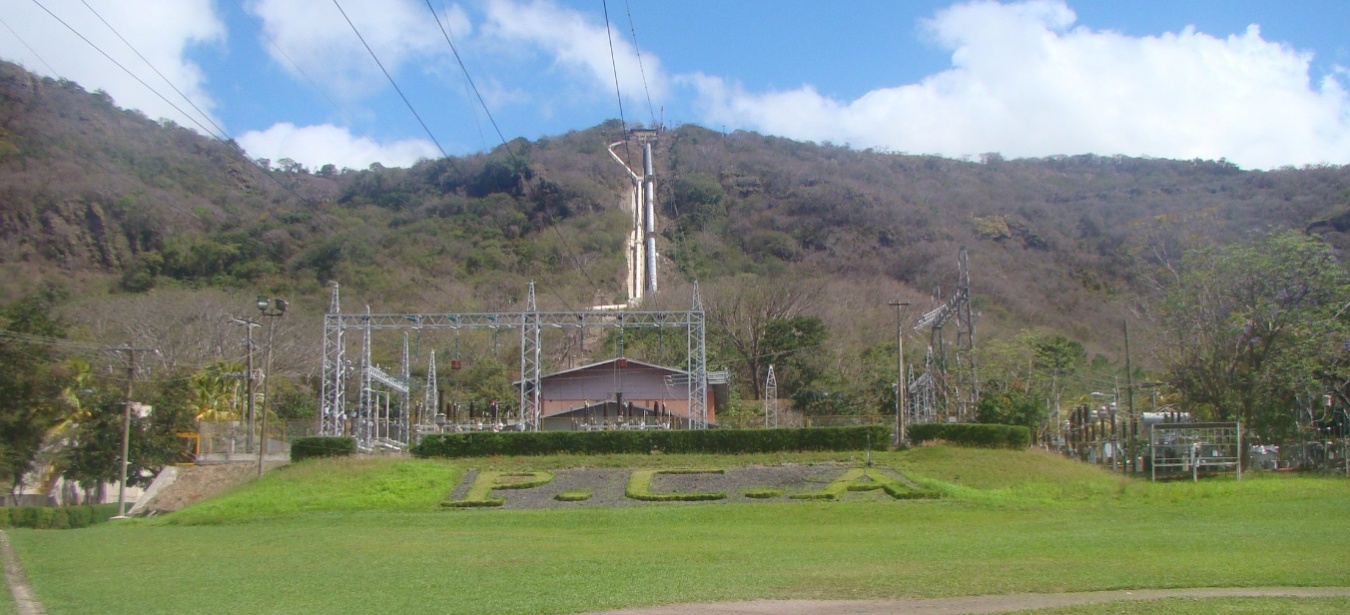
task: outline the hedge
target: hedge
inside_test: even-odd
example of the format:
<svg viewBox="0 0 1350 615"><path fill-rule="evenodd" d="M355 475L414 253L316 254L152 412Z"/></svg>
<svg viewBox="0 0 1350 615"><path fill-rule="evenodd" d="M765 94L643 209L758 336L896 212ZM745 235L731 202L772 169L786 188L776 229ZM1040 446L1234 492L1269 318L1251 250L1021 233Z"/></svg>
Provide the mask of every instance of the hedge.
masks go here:
<svg viewBox="0 0 1350 615"><path fill-rule="evenodd" d="M297 462L305 459L319 457L341 457L354 455L356 451L356 440L352 437L302 437L291 440L290 458L292 462Z"/></svg>
<svg viewBox="0 0 1350 615"><path fill-rule="evenodd" d="M995 424L956 423L929 423L911 425L908 429L908 437L916 444L923 442L940 440L954 445L991 448L1025 449L1031 445L1031 431L1028 427Z"/></svg>
<svg viewBox="0 0 1350 615"><path fill-rule="evenodd" d="M118 504L109 504L62 507L44 507L36 506L14 507L0 507L0 528L14 527L36 529L77 529L104 522L117 514Z"/></svg>
<svg viewBox="0 0 1350 615"><path fill-rule="evenodd" d="M549 455L554 454L582 454L586 455L663 452L668 453L708 453L713 454L768 453L786 451L844 451L886 447L891 437L889 426L868 426L864 427L733 430L729 429L630 431L624 430L585 432L480 432L426 435L410 450L415 457L459 457Z"/></svg>

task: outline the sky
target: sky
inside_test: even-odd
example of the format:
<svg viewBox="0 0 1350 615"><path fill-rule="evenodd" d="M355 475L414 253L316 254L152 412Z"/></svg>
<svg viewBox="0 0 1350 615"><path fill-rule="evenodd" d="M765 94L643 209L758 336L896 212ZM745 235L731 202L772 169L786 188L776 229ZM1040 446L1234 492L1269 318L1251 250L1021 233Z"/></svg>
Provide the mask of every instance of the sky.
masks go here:
<svg viewBox="0 0 1350 615"><path fill-rule="evenodd" d="M37 73L108 93L120 106L238 143L254 158L350 168L409 166L420 159L483 152L514 138L538 139L620 118L630 125L699 125L718 131L746 130L798 140L891 152L977 159L987 152L1013 158L1087 154L1230 161L1248 170L1350 162L1350 3L1343 0L1057 0L945 2L913 0L6 0L0 8L0 57Z"/></svg>

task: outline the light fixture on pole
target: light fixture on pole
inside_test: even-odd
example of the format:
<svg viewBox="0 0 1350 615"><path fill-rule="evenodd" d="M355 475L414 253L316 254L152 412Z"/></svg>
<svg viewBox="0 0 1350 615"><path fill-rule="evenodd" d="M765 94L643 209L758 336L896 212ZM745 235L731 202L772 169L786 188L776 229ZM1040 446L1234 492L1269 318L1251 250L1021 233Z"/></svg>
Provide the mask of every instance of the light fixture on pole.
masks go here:
<svg viewBox="0 0 1350 615"><path fill-rule="evenodd" d="M256 305L261 315L268 318L268 327L267 350L264 369L264 399L259 437L260 443L258 455L258 475L261 476L267 447L267 416L270 409L270 391L273 338L275 320L284 314L288 305L287 301L279 298L270 298L260 295L256 299Z"/></svg>
<svg viewBox="0 0 1350 615"><path fill-rule="evenodd" d="M904 313L910 303L899 301L891 301L889 305L897 308L897 368L896 391L896 438L895 443L897 447L903 445L906 440L906 432L905 401L907 394L904 370L903 347L903 327Z"/></svg>

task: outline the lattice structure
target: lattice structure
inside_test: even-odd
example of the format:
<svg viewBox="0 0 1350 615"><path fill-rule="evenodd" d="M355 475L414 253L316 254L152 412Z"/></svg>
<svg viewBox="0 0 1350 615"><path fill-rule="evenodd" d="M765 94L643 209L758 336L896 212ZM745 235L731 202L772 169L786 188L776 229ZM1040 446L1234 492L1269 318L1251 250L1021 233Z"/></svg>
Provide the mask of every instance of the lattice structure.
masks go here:
<svg viewBox="0 0 1350 615"><path fill-rule="evenodd" d="M325 384L321 412L325 435L354 435L363 450L379 447L406 448L412 435L408 425L410 393L413 386L406 357L400 376L392 376L371 363L371 335L378 331L492 330L494 336L503 329L520 331L520 384L518 388L520 415L513 429L536 430L540 429L539 382L541 371L540 333L543 328L582 329L593 327L680 328L686 329L689 373L686 383L691 420L698 429L708 427L708 374L706 362L706 321L697 283L694 287L690 311L661 312L594 310L579 312L538 312L532 283L525 312L469 313L377 314L343 315L339 310L338 290L335 284L331 313L325 315L323 380ZM343 332L349 329L362 330L362 359L360 369L360 392L355 414L348 418L344 384L349 373L344 366ZM397 394L403 405L396 416L390 397ZM354 419L349 427L345 422Z"/></svg>
<svg viewBox="0 0 1350 615"><path fill-rule="evenodd" d="M1188 474L1196 481L1201 473L1225 472L1234 471L1241 479L1242 436L1240 423L1158 423L1150 426L1150 455L1151 477L1154 481L1161 475L1165 477Z"/></svg>
<svg viewBox="0 0 1350 615"><path fill-rule="evenodd" d="M930 387L934 400L934 420L949 419L959 421L973 420L974 407L979 395L974 353L974 320L970 299L970 275L967 251L963 246L958 255L958 284L955 293L942 304L921 316L913 327L916 332L928 330L930 334L929 355L924 376L930 377L923 387ZM944 336L944 329L949 322L955 322L956 338L952 355L948 357L948 344Z"/></svg>
<svg viewBox="0 0 1350 615"><path fill-rule="evenodd" d="M778 406L777 385L773 365L771 364L768 368L765 386L764 403L765 428L774 428L778 427Z"/></svg>
<svg viewBox="0 0 1350 615"><path fill-rule="evenodd" d="M322 369L324 376L321 381L321 406L319 432L320 436L342 436L346 430L345 424L348 417L343 412L345 396L346 366L344 335L345 329L343 325L339 297L339 285L334 283L329 311L325 316Z"/></svg>

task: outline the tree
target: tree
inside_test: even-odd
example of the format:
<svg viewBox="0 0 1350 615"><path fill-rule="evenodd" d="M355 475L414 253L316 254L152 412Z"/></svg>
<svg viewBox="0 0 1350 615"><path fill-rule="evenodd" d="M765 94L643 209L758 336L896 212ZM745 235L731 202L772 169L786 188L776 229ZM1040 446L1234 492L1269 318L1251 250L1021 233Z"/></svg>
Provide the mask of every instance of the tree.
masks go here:
<svg viewBox="0 0 1350 615"><path fill-rule="evenodd" d="M1238 420L1261 437L1278 441L1296 428L1295 401L1322 390L1319 376L1337 360L1336 354L1350 336L1345 306L1350 299L1350 277L1327 244L1291 230L1257 236L1248 242L1189 252L1176 284L1169 289L1161 310L1162 324L1170 342L1164 355L1173 385L1198 414L1218 420Z"/></svg>
<svg viewBox="0 0 1350 615"><path fill-rule="evenodd" d="M0 472L9 479L12 490L17 490L22 483L24 474L32 470L36 458L49 431L63 420L69 408L66 398L63 394L71 379L70 370L59 360L50 342L65 336L64 325L52 310L65 297L58 289L48 286L24 297L0 311L0 316L6 320L4 332L0 337L0 384L0 441L3 457L0 461Z"/></svg>
<svg viewBox="0 0 1350 615"><path fill-rule="evenodd" d="M786 323L803 315L814 302L819 291L809 287L745 276L717 288L707 299L706 308L709 337L722 347L740 382L749 384L753 399L761 399L763 384L769 363L791 349L782 348L780 344L795 343L792 325Z"/></svg>

